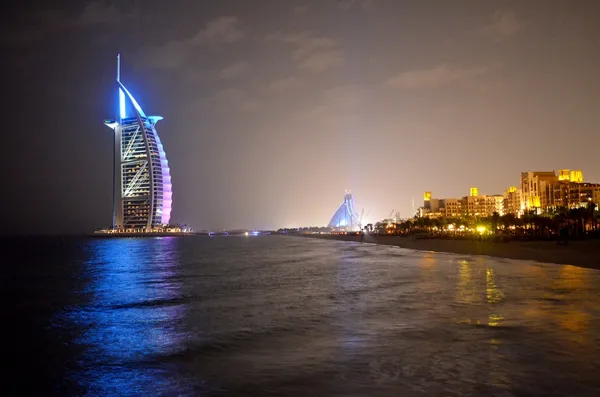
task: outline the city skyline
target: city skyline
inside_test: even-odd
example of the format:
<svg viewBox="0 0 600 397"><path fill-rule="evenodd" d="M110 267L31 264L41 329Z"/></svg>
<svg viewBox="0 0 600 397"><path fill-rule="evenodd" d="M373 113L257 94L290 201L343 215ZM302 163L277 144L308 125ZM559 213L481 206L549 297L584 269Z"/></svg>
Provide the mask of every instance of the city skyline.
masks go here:
<svg viewBox="0 0 600 397"><path fill-rule="evenodd" d="M423 192L433 189L438 197L462 197L464 190L476 185L483 192L502 193L523 170L550 170L562 165L585 170L588 181L600 181L600 165L595 159L595 137L600 121L596 108L600 100L600 83L596 77L600 64L600 36L596 19L600 4L593 2L538 4L515 1L391 1L383 0L325 1L227 1L208 3L183 0L167 5L159 1L121 1L35 3L26 1L3 14L8 32L0 43L8 58L1 68L11 78L7 85L7 151L2 157L9 193L2 196L2 207L10 209L2 233L81 233L108 226L112 208L112 142L101 122L113 112L114 55L125 54L124 74L143 108L162 110L161 137L168 151L177 201L170 222L191 224L195 229L268 228L326 224L347 188L371 219L384 218L393 207L404 217L412 216L412 200L420 202ZM26 118L37 120L44 128L31 128Z"/></svg>
<svg viewBox="0 0 600 397"><path fill-rule="evenodd" d="M473 217L491 217L497 215L513 215L520 218L527 213L554 215L558 212L582 208L590 209L590 203L596 212L600 201L600 183L585 180L583 170L560 169L549 171L529 171L521 172L519 183L508 186L500 195L496 192L481 194L477 187L470 187L468 195L451 198L434 197L432 191L425 191L423 195L423 206L418 209L417 217L438 218Z"/></svg>

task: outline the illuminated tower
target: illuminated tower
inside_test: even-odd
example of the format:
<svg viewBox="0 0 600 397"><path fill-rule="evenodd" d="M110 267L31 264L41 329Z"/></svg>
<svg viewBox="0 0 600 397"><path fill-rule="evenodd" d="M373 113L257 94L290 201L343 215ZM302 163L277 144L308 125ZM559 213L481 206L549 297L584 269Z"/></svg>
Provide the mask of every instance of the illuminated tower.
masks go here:
<svg viewBox="0 0 600 397"><path fill-rule="evenodd" d="M135 229L139 231L150 231L154 227L169 223L172 203L172 189L170 172L166 156L155 126L158 121L162 120L162 116L146 116L135 99L120 80L120 56L118 55L116 84L118 92L118 113L115 120L105 120L105 124L114 130L115 136L114 144L113 195L113 229Z"/></svg>
<svg viewBox="0 0 600 397"><path fill-rule="evenodd" d="M349 230L356 230L361 229L360 220L357 214L354 209L354 200L352 194L346 191L343 202L333 216L328 226L328 227L333 228L339 228Z"/></svg>

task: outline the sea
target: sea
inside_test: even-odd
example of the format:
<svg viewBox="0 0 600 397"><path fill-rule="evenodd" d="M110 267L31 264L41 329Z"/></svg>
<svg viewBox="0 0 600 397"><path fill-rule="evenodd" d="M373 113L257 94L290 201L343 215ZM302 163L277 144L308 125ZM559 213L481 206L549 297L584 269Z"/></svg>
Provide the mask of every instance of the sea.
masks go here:
<svg viewBox="0 0 600 397"><path fill-rule="evenodd" d="M600 396L600 272L584 268L487 257L416 251L381 245L273 235L267 236L206 236L106 239L80 238L30 238L2 240L1 304L2 331L2 395L69 396Z"/></svg>

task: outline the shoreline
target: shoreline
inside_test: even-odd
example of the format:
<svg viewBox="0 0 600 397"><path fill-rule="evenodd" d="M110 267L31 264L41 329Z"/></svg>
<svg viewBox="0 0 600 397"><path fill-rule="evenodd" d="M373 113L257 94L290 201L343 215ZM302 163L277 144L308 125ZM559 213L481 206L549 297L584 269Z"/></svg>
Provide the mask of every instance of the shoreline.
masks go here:
<svg viewBox="0 0 600 397"><path fill-rule="evenodd" d="M354 242L358 242L396 246L407 249L470 255L484 255L493 257L522 260L529 260L544 263L578 266L591 269L600 270L600 240L570 241L568 245L559 245L554 241L536 241L524 242L520 241L500 242L469 240L435 239L422 239L416 240L409 237L399 236L378 236L364 235L364 239L359 235L308 235L297 235L301 237Z"/></svg>
<svg viewBox="0 0 600 397"><path fill-rule="evenodd" d="M86 235L86 237L95 238L142 238L165 237L180 237L191 236L196 235L196 233L190 232L150 232L128 233L125 232L121 233L95 233L97 232Z"/></svg>

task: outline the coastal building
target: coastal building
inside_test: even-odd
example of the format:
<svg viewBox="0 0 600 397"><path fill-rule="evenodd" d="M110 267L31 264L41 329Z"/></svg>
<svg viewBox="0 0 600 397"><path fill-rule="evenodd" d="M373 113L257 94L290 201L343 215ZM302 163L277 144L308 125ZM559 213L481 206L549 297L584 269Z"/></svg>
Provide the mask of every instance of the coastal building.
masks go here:
<svg viewBox="0 0 600 397"><path fill-rule="evenodd" d="M462 210L462 201L458 199L448 198L450 199L444 199L440 200L440 211L444 217L450 218L454 218L462 216L463 211Z"/></svg>
<svg viewBox="0 0 600 397"><path fill-rule="evenodd" d="M169 166L164 149L155 127L157 122L162 120L162 116L147 116L131 93L127 89L120 79L120 55L117 64L116 92L118 100L118 111L115 119L105 120L105 124L114 131L113 208L113 229L137 232L150 232L169 223L172 203L172 186Z"/></svg>
<svg viewBox="0 0 600 397"><path fill-rule="evenodd" d="M521 216L524 208L523 206L522 199L521 189L519 189L515 186L511 186L509 189L504 192L504 214L512 214L517 216Z"/></svg>
<svg viewBox="0 0 600 397"><path fill-rule="evenodd" d="M478 196L469 195L462 198L461 203L462 215L467 217L479 215L479 209L481 205L480 201Z"/></svg>
<svg viewBox="0 0 600 397"><path fill-rule="evenodd" d="M417 214L421 217L436 218L445 216L446 215L442 212L443 208L443 200L432 197L432 192L424 192L424 200L423 207L420 207Z"/></svg>
<svg viewBox="0 0 600 397"><path fill-rule="evenodd" d="M424 205L419 211L419 216L423 217L434 218L444 217L448 218L461 217L489 217L496 213L500 215L504 215L504 197L501 195L479 195L478 188L471 188L469 196L462 197L461 199L452 198L436 199L432 197L431 192L426 192L424 196Z"/></svg>
<svg viewBox="0 0 600 397"><path fill-rule="evenodd" d="M584 182L583 170L561 169L557 171L529 171L521 173L520 186L511 186L501 195L480 195L478 187L470 187L469 195L458 199L451 198L439 199L433 198L432 193L428 191L424 195L424 205L419 210L418 215L422 217L436 218L441 217L451 218L456 217L489 217L496 213L500 215L511 214L520 217L527 211L532 211L536 213L551 212L560 208L574 209L575 208L586 207L591 203L600 205L600 183Z"/></svg>
<svg viewBox="0 0 600 397"><path fill-rule="evenodd" d="M576 170L562 169L557 172L533 172L529 171L521 174L522 196L522 208L526 210L533 210L539 213L544 211L547 212L554 209L561 208L576 208L585 206L590 202L595 202L596 199L595 192L600 189L600 184L594 183L584 182L582 170Z"/></svg>
<svg viewBox="0 0 600 397"><path fill-rule="evenodd" d="M558 180L564 182L583 183L583 171L581 170L576 170L562 169L558 171Z"/></svg>
<svg viewBox="0 0 600 397"><path fill-rule="evenodd" d="M490 209L491 210L493 216L493 213L497 213L501 216L505 214L504 205L504 197L501 195L490 195L492 196L488 196L488 207L487 209L489 214Z"/></svg>
<svg viewBox="0 0 600 397"><path fill-rule="evenodd" d="M439 212L440 208L440 200L432 197L432 193L430 192L425 192L424 195L424 204L423 208L426 212L431 213L435 213Z"/></svg>
<svg viewBox="0 0 600 397"><path fill-rule="evenodd" d="M571 208L584 207L588 205L588 203L593 202L595 197L597 198L600 190L600 184L596 183L592 183L584 182L580 183L568 182L568 203L567 207Z"/></svg>
<svg viewBox="0 0 600 397"><path fill-rule="evenodd" d="M335 212L328 225L329 228L346 230L349 231L354 231L358 230L362 227L360 219L354 208L354 199L351 193L347 191L343 201L339 208Z"/></svg>
<svg viewBox="0 0 600 397"><path fill-rule="evenodd" d="M485 217L492 216L495 212L503 216L504 210L504 198L500 195L471 195L462 198L462 210L464 216ZM478 193L478 188L471 188L471 193Z"/></svg>
<svg viewBox="0 0 600 397"><path fill-rule="evenodd" d="M548 171L536 172L529 171L521 173L521 187L523 206L525 210L533 210L540 213L542 208L546 208L548 204L548 197L545 193L549 186L559 181L555 171Z"/></svg>

